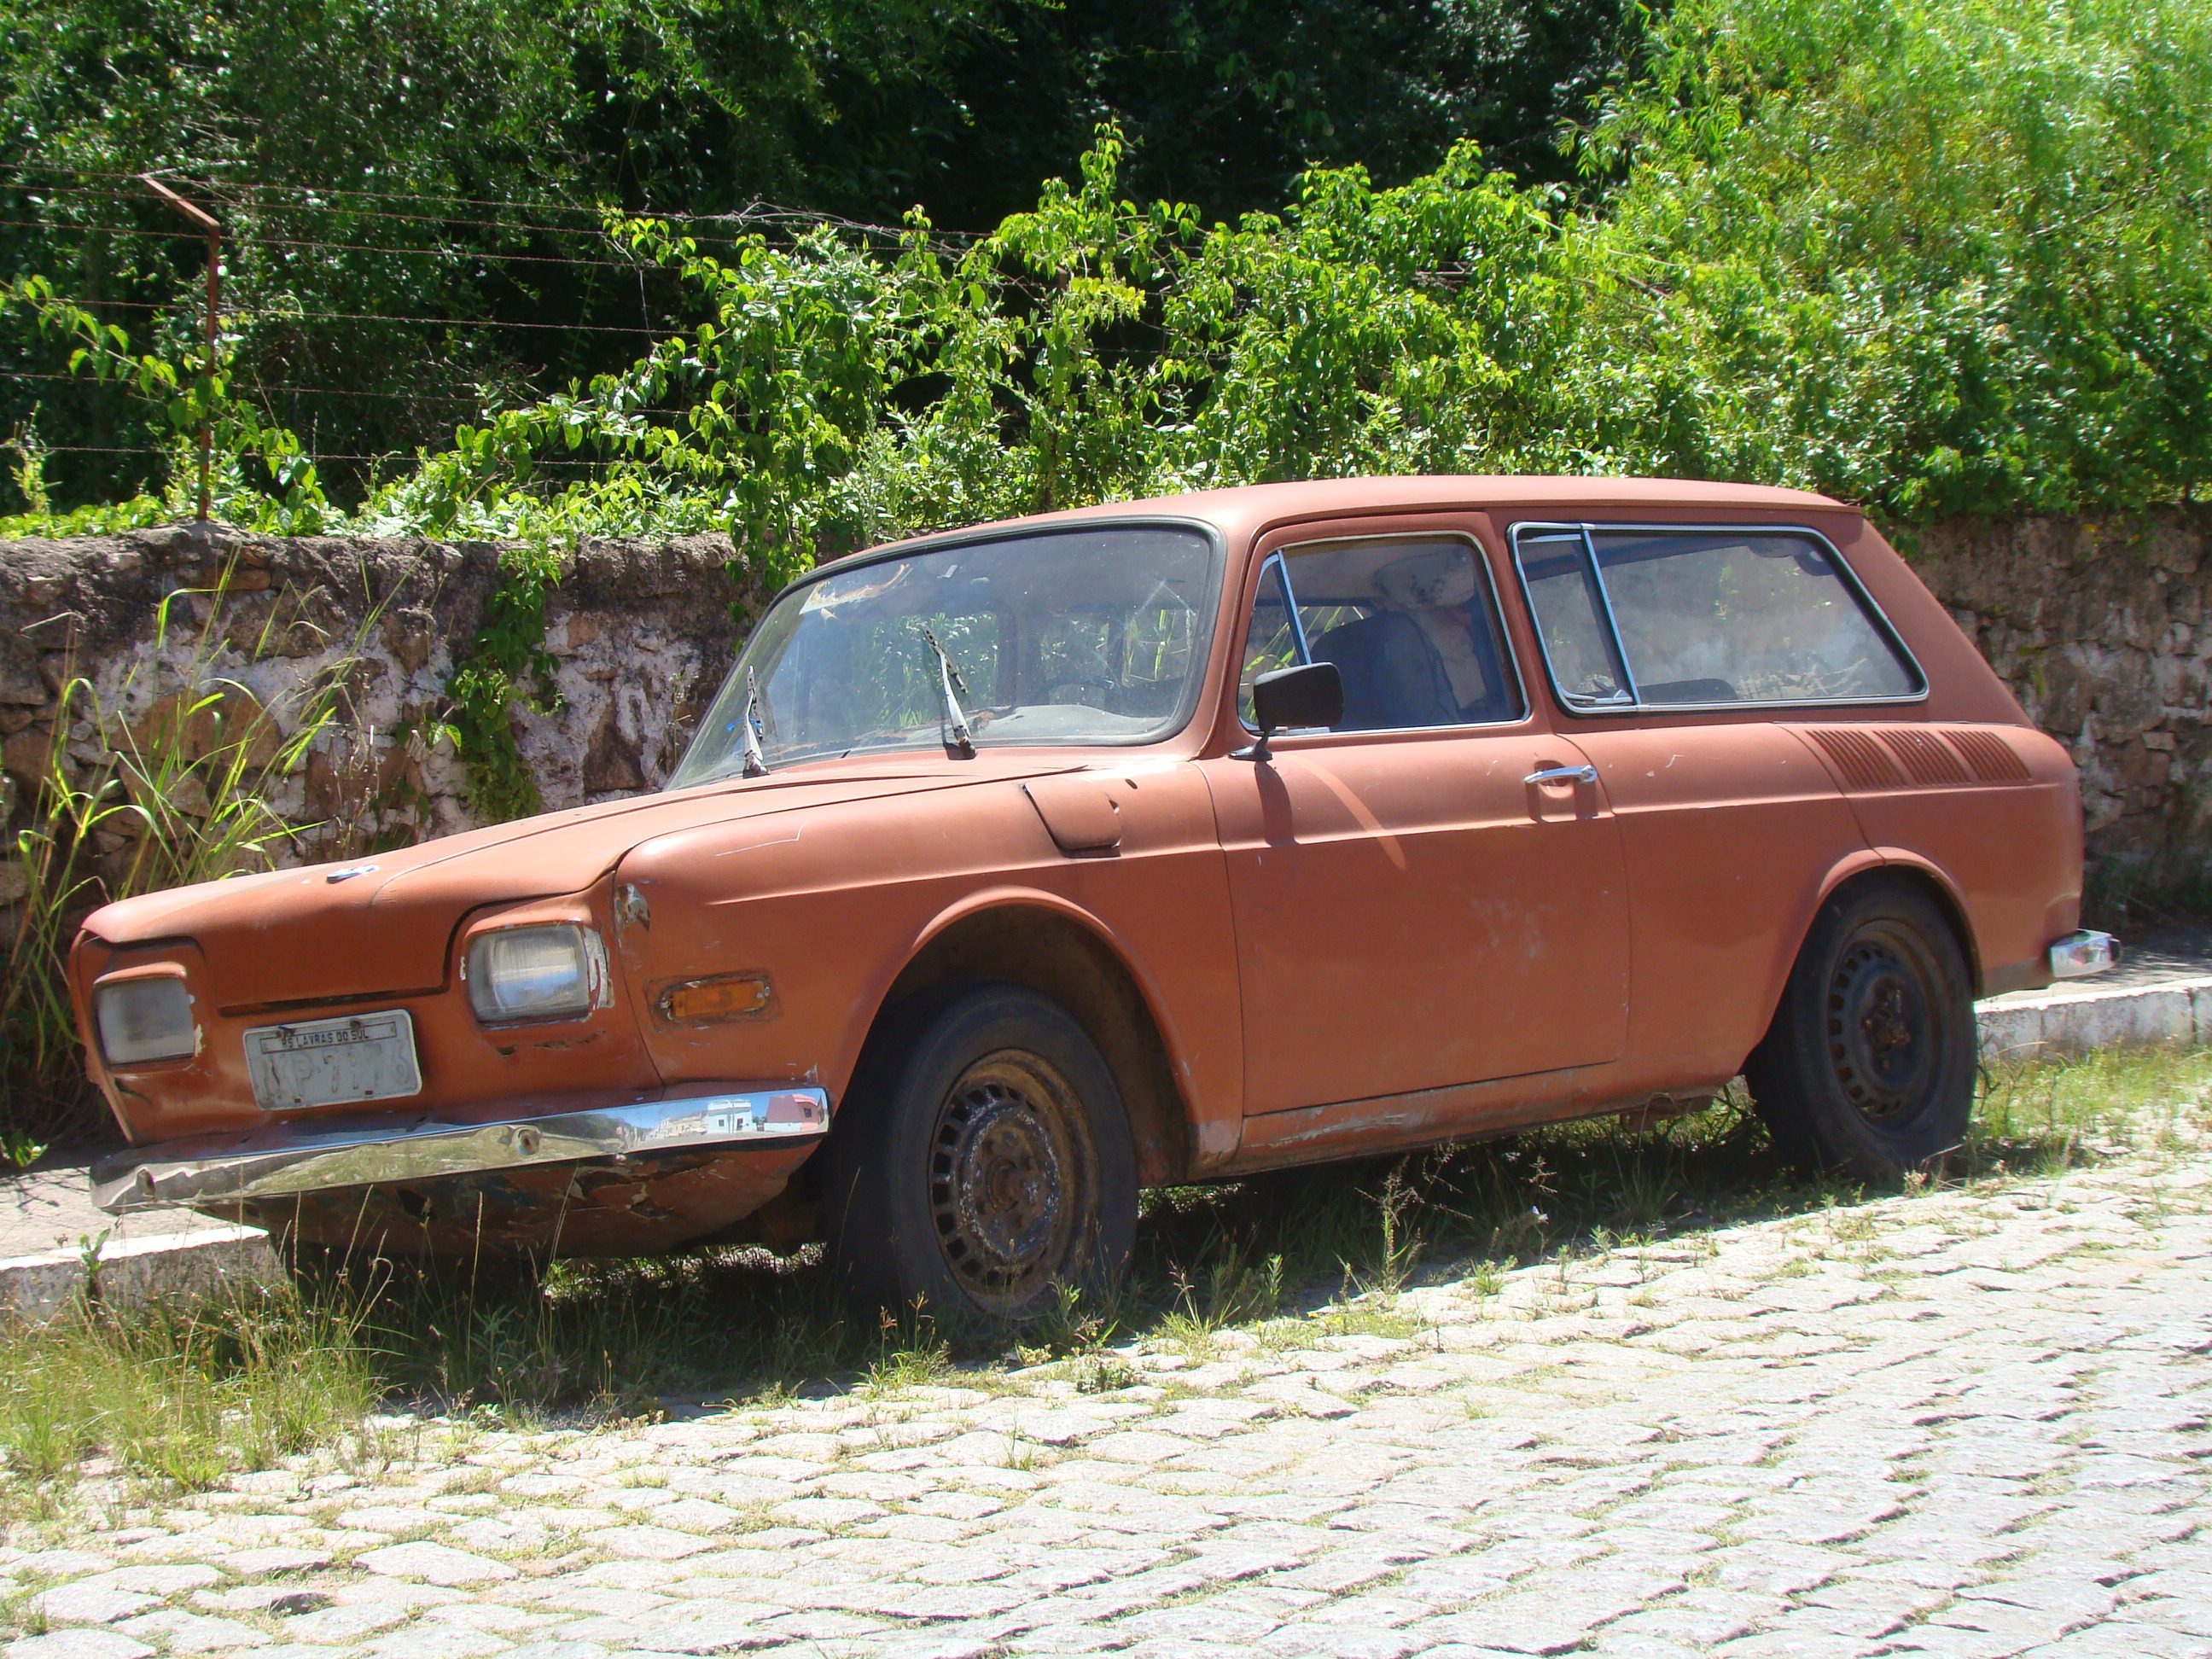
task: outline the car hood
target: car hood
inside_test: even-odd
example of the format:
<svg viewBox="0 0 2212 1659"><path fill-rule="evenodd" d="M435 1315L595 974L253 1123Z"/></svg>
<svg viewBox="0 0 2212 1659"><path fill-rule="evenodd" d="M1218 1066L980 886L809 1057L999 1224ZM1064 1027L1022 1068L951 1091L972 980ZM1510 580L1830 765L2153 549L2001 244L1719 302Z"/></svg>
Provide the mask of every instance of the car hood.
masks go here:
<svg viewBox="0 0 2212 1659"><path fill-rule="evenodd" d="M443 984L453 931L467 913L486 905L578 892L598 882L628 853L657 838L718 823L862 800L895 798L1078 769L1081 762L1065 756L1048 760L988 750L973 761L846 761L542 815L349 861L238 877L131 898L93 913L85 931L115 947L191 939L200 947L220 1006L236 1010L433 990Z"/></svg>

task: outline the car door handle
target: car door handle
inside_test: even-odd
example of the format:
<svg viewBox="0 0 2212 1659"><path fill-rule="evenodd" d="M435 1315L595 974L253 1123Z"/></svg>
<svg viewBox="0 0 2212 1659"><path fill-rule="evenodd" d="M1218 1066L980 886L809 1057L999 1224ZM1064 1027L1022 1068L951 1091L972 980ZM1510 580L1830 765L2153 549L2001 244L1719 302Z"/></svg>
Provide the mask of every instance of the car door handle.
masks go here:
<svg viewBox="0 0 2212 1659"><path fill-rule="evenodd" d="M1540 786L1569 782L1595 785L1598 781L1598 775L1595 766L1589 764L1550 767L1529 774L1524 779L1524 784Z"/></svg>

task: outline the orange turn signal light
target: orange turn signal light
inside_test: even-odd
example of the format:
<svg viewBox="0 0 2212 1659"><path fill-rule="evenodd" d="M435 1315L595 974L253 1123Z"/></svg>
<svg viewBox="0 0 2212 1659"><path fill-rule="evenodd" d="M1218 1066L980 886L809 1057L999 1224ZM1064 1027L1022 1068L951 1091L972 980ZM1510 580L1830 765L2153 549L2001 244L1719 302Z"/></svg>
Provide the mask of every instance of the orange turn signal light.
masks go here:
<svg viewBox="0 0 2212 1659"><path fill-rule="evenodd" d="M739 973L712 976L679 982L665 989L658 999L659 1012L671 1024L699 1024L741 1018L762 1013L769 1007L774 994L769 976L761 973Z"/></svg>

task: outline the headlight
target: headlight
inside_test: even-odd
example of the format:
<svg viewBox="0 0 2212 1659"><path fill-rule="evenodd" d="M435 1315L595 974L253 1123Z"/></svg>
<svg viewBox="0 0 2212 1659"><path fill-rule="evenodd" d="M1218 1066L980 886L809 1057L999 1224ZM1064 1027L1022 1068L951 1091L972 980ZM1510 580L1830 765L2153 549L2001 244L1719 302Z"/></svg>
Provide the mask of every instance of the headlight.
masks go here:
<svg viewBox="0 0 2212 1659"><path fill-rule="evenodd" d="M517 927L486 933L471 942L463 969L476 1017L487 1024L578 1018L607 999L605 950L596 932L572 923Z"/></svg>
<svg viewBox="0 0 2212 1659"><path fill-rule="evenodd" d="M182 978L167 976L127 981L97 988L93 1002L100 1050L107 1066L117 1068L190 1057L197 1049L197 1033L191 1013L191 1000Z"/></svg>

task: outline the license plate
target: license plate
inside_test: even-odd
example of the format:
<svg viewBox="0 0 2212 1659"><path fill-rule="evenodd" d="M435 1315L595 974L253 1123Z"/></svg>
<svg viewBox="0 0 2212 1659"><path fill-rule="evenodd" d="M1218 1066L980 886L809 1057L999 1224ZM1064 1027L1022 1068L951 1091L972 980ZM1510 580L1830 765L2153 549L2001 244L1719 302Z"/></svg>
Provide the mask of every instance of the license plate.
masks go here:
<svg viewBox="0 0 2212 1659"><path fill-rule="evenodd" d="M404 1097L420 1093L422 1084L410 1014L402 1010L250 1029L244 1038L249 1072L258 1104L265 1111Z"/></svg>

